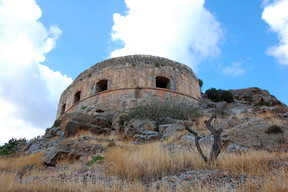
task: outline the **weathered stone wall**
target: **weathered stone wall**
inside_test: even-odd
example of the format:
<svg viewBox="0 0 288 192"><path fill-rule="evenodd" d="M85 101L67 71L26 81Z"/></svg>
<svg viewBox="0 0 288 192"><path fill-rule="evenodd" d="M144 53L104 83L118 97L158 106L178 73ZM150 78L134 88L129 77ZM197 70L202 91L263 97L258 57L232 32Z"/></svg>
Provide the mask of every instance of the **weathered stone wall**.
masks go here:
<svg viewBox="0 0 288 192"><path fill-rule="evenodd" d="M66 113L80 110L82 106L92 106L104 110L123 110L131 107L143 100L148 100L154 97L161 98L177 98L184 101L191 102L197 101L200 97L200 88L198 82L198 80L191 69L183 64L159 57L144 55L134 55L130 56L119 57L106 60L95 65L80 74L72 84L62 93L58 108L57 117L58 119L64 112ZM156 88L156 77L159 76L170 80L166 88ZM97 92L97 83L101 80L107 80L107 90L99 92ZM75 94L80 91L80 100L75 103ZM65 105L65 110L63 110L63 105Z"/></svg>

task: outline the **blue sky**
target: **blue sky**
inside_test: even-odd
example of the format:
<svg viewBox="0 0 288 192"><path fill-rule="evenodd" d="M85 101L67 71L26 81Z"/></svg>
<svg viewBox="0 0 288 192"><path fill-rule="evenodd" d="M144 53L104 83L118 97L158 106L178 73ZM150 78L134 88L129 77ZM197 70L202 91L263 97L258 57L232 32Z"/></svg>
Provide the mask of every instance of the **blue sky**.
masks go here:
<svg viewBox="0 0 288 192"><path fill-rule="evenodd" d="M60 94L80 73L95 64L110 57L132 54L150 54L164 57L181 62L191 67L199 78L204 81L203 91L212 87L224 89L237 89L251 87L259 87L267 90L281 101L288 105L288 10L288 0L241 0L236 1L226 0L122 0L88 1L84 2L73 0L0 0L0 103L2 107L0 114L0 127L1 131L0 144L5 142L12 137L23 137L30 138L42 134L46 128L52 125L55 119L57 106Z"/></svg>

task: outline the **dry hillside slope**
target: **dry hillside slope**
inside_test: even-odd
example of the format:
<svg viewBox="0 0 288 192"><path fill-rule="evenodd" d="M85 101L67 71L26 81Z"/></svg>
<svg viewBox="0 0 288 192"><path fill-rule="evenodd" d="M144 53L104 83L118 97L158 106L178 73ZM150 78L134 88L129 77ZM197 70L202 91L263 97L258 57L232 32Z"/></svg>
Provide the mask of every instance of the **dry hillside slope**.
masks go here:
<svg viewBox="0 0 288 192"><path fill-rule="evenodd" d="M183 105L180 110L172 104L165 104L161 112L154 110L162 104L154 104L152 108L139 109L131 115L131 111L120 113L109 111L95 111L88 106L79 112L67 114L60 119L56 120L54 125L46 130L45 135L29 141L12 154L0 156L0 191L36 191L141 191L178 191L279 191L288 191L288 108L268 92L257 88L250 88L239 90L229 90L234 94L234 103L215 103L204 97L198 105L191 108ZM209 154L213 142L213 138L203 122L214 114L218 116L210 123L217 129L222 128L221 140L222 150L215 164L207 164L201 158L195 147L195 136L184 129L188 122L190 127L200 135L199 143L205 155ZM139 111L148 115L155 112L155 115L149 118L135 118L135 114ZM168 115L160 116L167 113L180 118L176 119ZM181 118L186 115L187 119Z"/></svg>

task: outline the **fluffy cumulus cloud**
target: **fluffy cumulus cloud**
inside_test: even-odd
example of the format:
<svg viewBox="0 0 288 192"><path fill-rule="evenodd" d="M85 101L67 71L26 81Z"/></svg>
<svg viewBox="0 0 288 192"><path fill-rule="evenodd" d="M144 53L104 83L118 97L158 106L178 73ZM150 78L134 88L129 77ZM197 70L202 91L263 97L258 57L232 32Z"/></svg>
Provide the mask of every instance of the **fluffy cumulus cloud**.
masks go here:
<svg viewBox="0 0 288 192"><path fill-rule="evenodd" d="M223 36L223 30L220 24L217 20L204 6L205 0L124 0L128 9L127 14L123 15L115 13L113 17L114 21L114 25L112 29L112 40L116 42L121 43L123 47L115 50L111 54L112 57L132 54L148 54L160 56L176 60L188 65L194 69L203 59L217 56L220 52L219 47L219 43Z"/></svg>
<svg viewBox="0 0 288 192"><path fill-rule="evenodd" d="M227 66L222 69L222 72L226 75L234 76L238 76L243 74L247 71L242 67L242 63L236 62L232 62L230 66Z"/></svg>
<svg viewBox="0 0 288 192"><path fill-rule="evenodd" d="M281 64L288 66L288 0L265 0L264 3L264 10L262 14L262 18L270 27L273 32L277 33L279 39L279 43L277 46L273 46L269 48L268 47L267 53L270 55L274 56L278 61Z"/></svg>
<svg viewBox="0 0 288 192"><path fill-rule="evenodd" d="M54 71L40 63L45 60L45 55L55 47L56 39L60 36L62 32L57 26L53 26L48 29L39 21L38 21L42 14L40 7L36 4L35 0L0 0L0 94L0 128L1 132L0 137L0 142L2 144L12 137L17 138L30 138L43 133L43 130L52 124L55 119L57 105L61 91L72 82L71 78Z"/></svg>

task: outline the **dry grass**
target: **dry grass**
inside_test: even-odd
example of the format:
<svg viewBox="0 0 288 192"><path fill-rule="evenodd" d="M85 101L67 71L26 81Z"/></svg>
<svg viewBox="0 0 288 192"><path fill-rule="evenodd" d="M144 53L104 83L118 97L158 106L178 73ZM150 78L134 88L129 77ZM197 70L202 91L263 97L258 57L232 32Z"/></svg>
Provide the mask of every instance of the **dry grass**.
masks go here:
<svg viewBox="0 0 288 192"><path fill-rule="evenodd" d="M254 176L258 175L262 175L266 173L275 168L273 163L280 163L280 159L285 160L287 156L287 154L283 153L272 152L262 151L253 151L255 150L241 153L225 153L220 154L217 165L220 168L225 171L229 171L239 173L245 173Z"/></svg>
<svg viewBox="0 0 288 192"><path fill-rule="evenodd" d="M28 192L49 192L53 191L62 192L76 192L74 191L82 192L80 191L87 192L102 192L106 191L111 192L121 192L119 191L128 192L135 192L133 191L145 192L146 190L145 186L140 183L128 183L124 181L113 180L109 183L104 182L99 180L92 182L88 182L84 184L82 181L68 181L64 182L60 180L55 181L48 179L29 180L25 179L21 181L16 179L14 174L9 173L5 174L0 174L0 191L11 192L27 191ZM42 175L39 176L43 176L43 172Z"/></svg>
<svg viewBox="0 0 288 192"><path fill-rule="evenodd" d="M113 192L124 191L128 192L136 191L167 192L174 191L178 192L203 191L241 191L250 192L254 191L273 192L277 192L288 191L288 170L280 166L275 170L275 166L287 161L287 153L260 151L251 150L244 153L229 153L221 152L216 165L210 166L204 163L195 149L188 150L187 147L178 148L178 144L173 145L173 138L164 147L164 143L158 142L139 145L127 144L123 142L111 148L105 155L104 164L100 164L104 167L104 173L108 176L119 176L117 177L109 177L109 182L101 180L88 181L85 185L81 180L75 181L69 180L65 182L57 177L61 174L69 175L83 167L81 163L70 165L64 170L54 170L35 169L25 174L22 180L17 179L17 172L27 165L33 164L38 166L42 164L41 158L41 153L32 155L9 158L0 158L0 191L10 192L19 191L41 191L45 192L56 191L62 192L75 191L109 191ZM229 188L211 188L209 184L203 185L200 183L195 186L184 182L176 184L173 189L165 180L160 187L149 186L149 191L146 185L148 181L155 181L164 176L175 175L188 167L195 169L202 169L211 170L218 169L232 173L243 173L248 174L249 178L245 186L241 188L233 190ZM209 153L210 149L204 148L205 155ZM183 134L180 131L177 139ZM98 165L92 168L95 171ZM36 180L30 179L37 176Z"/></svg>
<svg viewBox="0 0 288 192"><path fill-rule="evenodd" d="M288 170L283 169L276 175L274 175L270 177L266 177L261 185L261 191L272 192L279 192L288 191Z"/></svg>
<svg viewBox="0 0 288 192"><path fill-rule="evenodd" d="M102 139L104 140L107 139L105 140L110 139L114 139L116 140L122 137L120 134L111 135L109 134L105 135L105 134L98 135L98 134L96 135L89 131L85 130L79 130L75 136L70 138L80 138L84 136L87 136L91 138Z"/></svg>
<svg viewBox="0 0 288 192"><path fill-rule="evenodd" d="M287 169L282 168L279 172L273 173L275 174L267 173L262 177L254 178L252 177L249 179L244 187L238 190L239 191L252 192L256 191L267 192L284 192L288 191L288 173Z"/></svg>
<svg viewBox="0 0 288 192"><path fill-rule="evenodd" d="M167 175L171 175L179 173L182 170L188 167L192 167L195 163L196 165L204 167L205 165L199 157L191 149L191 151L176 149L172 151L166 148L160 143L156 142L157 143L151 143L132 148L122 148L116 147L106 154L104 162L107 165L106 174L112 175L116 175L131 181L145 181L158 178Z"/></svg>
<svg viewBox="0 0 288 192"><path fill-rule="evenodd" d="M169 144L177 143L181 143L180 142L181 137L187 134L187 131L185 130L181 130L176 132L172 135L172 136L166 139L165 142Z"/></svg>
<svg viewBox="0 0 288 192"><path fill-rule="evenodd" d="M36 153L34 154L17 157L7 158L0 158L0 170L11 171L17 170L17 171L27 165L35 165L39 166L42 165L43 161L42 162L41 157L42 153Z"/></svg>
<svg viewBox="0 0 288 192"><path fill-rule="evenodd" d="M274 153L263 151L250 151L243 153L233 153L233 154L224 152L220 154L217 164L212 166L205 164L197 152L193 149L189 150L185 149L178 149L176 144L175 148L169 149L162 144L157 142L155 143L145 144L137 147L123 148L116 147L106 154L104 162L107 167L106 174L111 175L116 175L122 178L134 181L145 181L158 178L167 175L173 175L188 167L195 169L199 169L203 168L208 169L219 169L236 173L245 173L254 176L262 176L273 169L275 169L276 164L280 165L280 160L287 160L287 154L274 152ZM207 153L208 149L207 148L203 150Z"/></svg>

